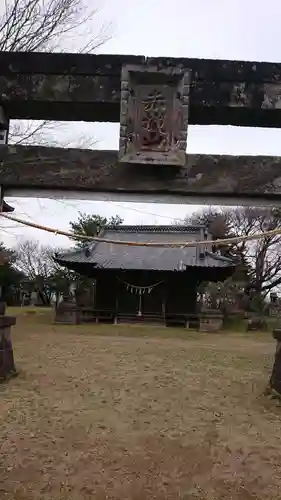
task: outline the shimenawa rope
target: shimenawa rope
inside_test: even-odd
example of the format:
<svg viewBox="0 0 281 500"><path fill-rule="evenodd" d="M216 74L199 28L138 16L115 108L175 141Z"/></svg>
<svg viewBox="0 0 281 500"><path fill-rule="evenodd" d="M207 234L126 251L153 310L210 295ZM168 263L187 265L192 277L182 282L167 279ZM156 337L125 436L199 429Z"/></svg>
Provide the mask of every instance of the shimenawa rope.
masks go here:
<svg viewBox="0 0 281 500"><path fill-rule="evenodd" d="M258 240L267 237L271 237L277 235L281 235L281 229L279 228L252 235L243 236L212 240L191 241L167 242L140 242L119 240L104 238L96 236L75 235L75 238L83 240L99 242L129 246L148 247L177 247L184 248L205 245L231 244L246 241ZM8 215L2 212L0 215L5 218L23 225L58 235L64 236L73 239L74 235L72 233L58 229L23 220L14 216Z"/></svg>

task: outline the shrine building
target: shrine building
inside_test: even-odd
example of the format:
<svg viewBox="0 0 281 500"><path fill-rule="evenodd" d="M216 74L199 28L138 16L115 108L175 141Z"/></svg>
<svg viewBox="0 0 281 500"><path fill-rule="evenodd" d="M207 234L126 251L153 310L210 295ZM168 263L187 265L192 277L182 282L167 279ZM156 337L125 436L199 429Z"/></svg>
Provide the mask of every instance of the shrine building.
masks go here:
<svg viewBox="0 0 281 500"><path fill-rule="evenodd" d="M119 323L126 322L155 322L167 325L185 324L187 320L196 322L197 306L197 290L201 282L222 281L232 275L235 269L235 264L231 259L224 257L213 251L209 242L210 236L203 225L181 226L135 226L122 225L105 227L99 235L103 238L116 241L169 243L195 241L204 241L204 243L190 247L136 246L102 242L94 242L85 248L58 255L54 258L59 264L95 280L96 290L92 313L93 321Z"/></svg>

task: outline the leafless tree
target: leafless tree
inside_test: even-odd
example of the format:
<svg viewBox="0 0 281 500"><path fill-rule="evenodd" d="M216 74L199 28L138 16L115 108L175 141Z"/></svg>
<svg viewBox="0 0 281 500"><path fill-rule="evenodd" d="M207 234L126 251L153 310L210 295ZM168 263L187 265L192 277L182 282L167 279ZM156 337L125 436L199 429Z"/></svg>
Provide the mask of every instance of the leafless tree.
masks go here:
<svg viewBox="0 0 281 500"><path fill-rule="evenodd" d="M247 266L248 287L252 287L256 290L257 294L265 296L273 289L281 285L281 235L277 234L272 236L264 237L258 240L241 242L221 247L219 244L218 248L225 255L238 257L243 264ZM277 208L273 208L239 207L231 209L213 209L209 207L203 211L195 213L191 217L187 217L187 222L200 222L207 225L214 239L236 236L250 236L270 230L281 229L281 211Z"/></svg>
<svg viewBox="0 0 281 500"><path fill-rule="evenodd" d="M281 284L281 234L277 234L256 240L238 244L244 254L250 269L249 275L251 283L258 294L266 295L273 289ZM274 230L281 230L281 213L279 208L265 208L245 207L228 212L228 217L234 234L239 235L253 235L267 231Z"/></svg>
<svg viewBox="0 0 281 500"><path fill-rule="evenodd" d="M15 252L16 259L15 262L15 266L26 278L30 284L39 294L43 303L47 305L50 303L51 296L53 291L53 287L57 284L58 279L61 281L66 275L64 276L62 268L53 260L55 249L48 246L40 245L39 241L25 240L16 247Z"/></svg>
<svg viewBox="0 0 281 500"><path fill-rule="evenodd" d="M112 26L108 23L97 29L94 22L97 18L98 10L95 6L95 2L86 2L86 0L4 0L0 7L0 51L34 51L47 52L73 50L83 53L89 53L93 52L111 37ZM18 143L46 143L46 133L54 125L44 122L33 123L29 121L25 123L15 121L10 131L10 141Z"/></svg>

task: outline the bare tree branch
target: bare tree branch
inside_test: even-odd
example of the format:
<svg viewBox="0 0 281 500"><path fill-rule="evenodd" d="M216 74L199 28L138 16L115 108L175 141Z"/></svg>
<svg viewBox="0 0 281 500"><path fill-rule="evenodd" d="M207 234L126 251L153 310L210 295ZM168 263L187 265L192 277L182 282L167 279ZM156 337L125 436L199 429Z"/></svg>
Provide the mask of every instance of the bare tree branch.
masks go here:
<svg viewBox="0 0 281 500"><path fill-rule="evenodd" d="M238 207L234 209L213 210L209 208L199 213L195 213L191 218L191 222L202 222L207 224L212 234L215 239L234 236L247 236L270 230L281 229L281 209L273 208ZM275 236L265 237L256 241L245 241L230 245L228 256L237 256L247 265L249 285L255 289L256 293L265 296L271 290L281 284L281 235L273 235ZM224 252L227 251L225 247L222 248L218 245L217 249Z"/></svg>
<svg viewBox="0 0 281 500"><path fill-rule="evenodd" d="M92 53L112 37L112 27L110 23L102 24L100 28L93 26L93 21L97 18L98 10L92 3L85 0L5 0L0 6L0 51L29 51L52 52L58 50L62 52L66 50L74 50L80 53ZM18 144L31 144L45 145L50 143L49 131L54 128L54 124L44 121L37 123L15 121L10 128L10 142ZM79 137L78 141L91 144L93 139ZM52 145L59 145L53 141Z"/></svg>
<svg viewBox="0 0 281 500"><path fill-rule="evenodd" d="M74 274L67 270L62 269L53 259L55 249L51 247L42 245L38 242L33 240L25 240L16 247L15 252L15 267L28 281L35 291L36 289L45 305L49 304L55 288L68 286L71 281L74 277ZM64 249L58 249L56 250L62 252Z"/></svg>
<svg viewBox="0 0 281 500"><path fill-rule="evenodd" d="M82 0L6 0L3 7L3 12L0 16L0 51L53 51L57 48L63 49L68 36L72 38L77 38L77 51L85 53L89 53L94 51L102 44L111 38L111 25L102 25L101 29L93 34L92 29L88 26L97 14L97 8L90 8L88 4ZM83 26L83 43L79 44L79 39L81 34L78 30Z"/></svg>

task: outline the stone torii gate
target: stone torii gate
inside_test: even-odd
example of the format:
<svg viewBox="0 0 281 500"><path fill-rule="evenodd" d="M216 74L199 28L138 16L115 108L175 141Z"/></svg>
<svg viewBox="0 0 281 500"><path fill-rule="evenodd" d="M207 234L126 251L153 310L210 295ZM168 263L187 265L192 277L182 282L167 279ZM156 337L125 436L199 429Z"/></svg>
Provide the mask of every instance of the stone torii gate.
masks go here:
<svg viewBox="0 0 281 500"><path fill-rule="evenodd" d="M99 151L55 148L2 146L0 154L0 182L6 195L25 196L71 196L71 192L79 198L114 199L185 203L254 204L270 203L279 205L281 198L281 159L275 157L185 154L188 124L205 125L229 125L253 127L281 127L281 64L195 59L148 58L140 56L22 53L2 53L0 55L0 93L2 144L7 141L9 119L33 119L102 122L120 122L120 151ZM158 132L149 129L158 121Z"/></svg>
<svg viewBox="0 0 281 500"><path fill-rule="evenodd" d="M17 372L14 361L13 350L11 338L11 326L15 325L16 321L15 317L5 315L5 304L2 300L0 303L0 381L7 379L7 377L15 376ZM9 258L4 251L0 251L0 267L6 264ZM10 207L6 204L3 204L2 211L4 212L8 212L12 211Z"/></svg>
<svg viewBox="0 0 281 500"><path fill-rule="evenodd" d="M276 205L281 203L281 157L186 154L188 124L205 125L229 125L251 127L281 127L281 64L269 63L177 58L149 58L142 56L23 53L11 53L1 52L0 57L0 181L2 195L24 196L93 198L174 203L198 203ZM10 119L33 119L120 123L119 151L105 151L7 145ZM271 384L281 395L281 377L272 376Z"/></svg>

